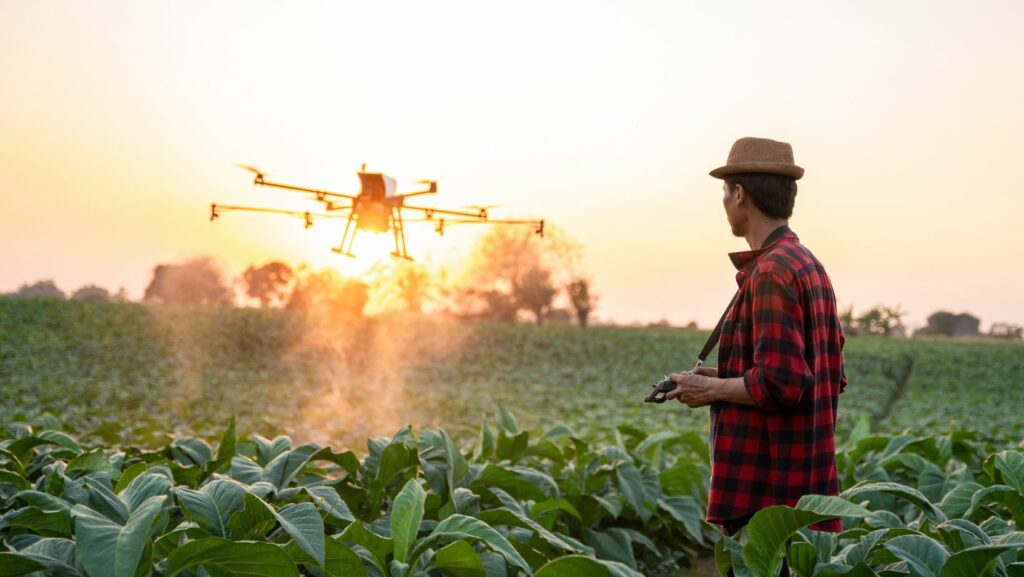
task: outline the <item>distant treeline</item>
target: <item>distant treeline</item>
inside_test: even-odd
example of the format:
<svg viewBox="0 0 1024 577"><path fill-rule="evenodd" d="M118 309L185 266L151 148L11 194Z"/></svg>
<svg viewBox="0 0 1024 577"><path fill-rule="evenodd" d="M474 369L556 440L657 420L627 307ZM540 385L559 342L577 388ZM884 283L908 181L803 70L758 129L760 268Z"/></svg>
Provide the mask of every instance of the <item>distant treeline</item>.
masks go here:
<svg viewBox="0 0 1024 577"><path fill-rule="evenodd" d="M927 325L913 331L913 336L975 337L986 336L997 338L1021 340L1024 335L1024 326L1005 322L997 322L992 324L987 335L980 332L981 319L968 313L953 313L946 311L936 311L927 318ZM902 337L909 335L902 318L907 314L899 307L879 305L855 315L852 305L843 312L840 319L846 334L851 336L870 335L892 337Z"/></svg>
<svg viewBox="0 0 1024 577"><path fill-rule="evenodd" d="M231 277L212 257L204 256L155 266L143 297L144 302L226 306L254 306L316 312L336 316L355 316L384 311L427 312L505 322L529 319L540 325L546 322L588 324L598 301L582 265L582 249L559 229L550 229L545 239L520 229L496 227L479 240L463 270L451 274L446 270L431 270L416 262L402 261L376 265L366 277L345 277L333 269L314 270L303 264L295 268L277 260L249 266L239 277ZM68 299L68 295L50 279L24 285L8 297ZM123 288L115 294L98 285L89 285L72 292L70 299L99 301L128 300Z"/></svg>

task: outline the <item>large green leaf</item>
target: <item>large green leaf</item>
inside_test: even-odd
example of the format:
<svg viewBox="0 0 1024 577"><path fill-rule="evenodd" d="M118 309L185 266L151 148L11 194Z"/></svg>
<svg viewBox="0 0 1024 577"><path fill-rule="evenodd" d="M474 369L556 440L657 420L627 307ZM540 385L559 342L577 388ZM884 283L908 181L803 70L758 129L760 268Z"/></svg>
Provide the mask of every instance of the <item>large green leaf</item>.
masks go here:
<svg viewBox="0 0 1024 577"><path fill-rule="evenodd" d="M593 550L588 547L582 548L577 544L571 543L548 530L537 522L518 511L513 510L507 507L501 507L482 511L475 517L491 526L505 525L512 527L520 527L534 532L540 539L557 548L562 549L570 553L580 553L593 554Z"/></svg>
<svg viewBox="0 0 1024 577"><path fill-rule="evenodd" d="M979 490L972 496L970 507L964 516L974 518L976 511L992 503L1004 505L1010 512L1012 518L1019 523L1024 521L1024 496L1015 488L1005 485L993 485Z"/></svg>
<svg viewBox="0 0 1024 577"><path fill-rule="evenodd" d="M1024 453L1017 451L1002 451L994 456L993 462L996 468L1003 476L1005 484L1015 488L1022 494L1024 494Z"/></svg>
<svg viewBox="0 0 1024 577"><path fill-rule="evenodd" d="M509 564L519 567L529 574L533 574L530 566L509 542L509 541L494 529L480 520L462 515L455 514L438 523L430 535L417 543L410 557L409 565L414 565L420 556L429 548L460 539L475 539L483 542L494 551L502 555Z"/></svg>
<svg viewBox="0 0 1024 577"><path fill-rule="evenodd" d="M388 558L394 552L394 544L392 540L381 536L371 531L360 521L356 520L347 527L337 539L342 542L352 543L365 548L373 556L373 562L382 574L387 574Z"/></svg>
<svg viewBox="0 0 1024 577"><path fill-rule="evenodd" d="M999 556L1009 549L1019 549L1020 545L1002 544L1004 545L984 545L970 548L955 553L948 558L941 570L941 577L980 577L990 574L997 564Z"/></svg>
<svg viewBox="0 0 1024 577"><path fill-rule="evenodd" d="M238 540L250 540L259 539L276 524L276 520L268 505L259 498L251 493L245 492L242 499L243 508L230 515L228 524L232 538Z"/></svg>
<svg viewBox="0 0 1024 577"><path fill-rule="evenodd" d="M231 537L229 522L232 515L243 507L246 488L236 481L228 479L217 479L206 484L198 491L180 487L174 489L174 493L186 516L217 536L226 537Z"/></svg>
<svg viewBox="0 0 1024 577"><path fill-rule="evenodd" d="M702 522L704 517L702 508L692 496L664 496L658 500L658 507L667 512L677 521L681 523L687 535L699 543L703 542Z"/></svg>
<svg viewBox="0 0 1024 577"><path fill-rule="evenodd" d="M640 471L633 464L623 464L616 468L619 489L622 493L628 503L639 513L644 512L644 499L643 478Z"/></svg>
<svg viewBox="0 0 1024 577"><path fill-rule="evenodd" d="M919 491L911 487L892 482L875 482L859 484L843 492L841 496L851 501L856 501L863 496L875 493L881 493L905 499L920 509L924 515L934 522L939 523L946 521L946 516Z"/></svg>
<svg viewBox="0 0 1024 577"><path fill-rule="evenodd" d="M335 523L333 524L345 523L354 521L355 517L350 510L346 502L343 500L334 487L325 485L315 485L302 488L310 495L313 502L318 508L329 516Z"/></svg>
<svg viewBox="0 0 1024 577"><path fill-rule="evenodd" d="M424 513L424 507L426 495L417 479L410 479L395 498L391 510L389 519L392 539L394 543L394 558L400 562L405 563L410 549L417 536Z"/></svg>
<svg viewBox="0 0 1024 577"><path fill-rule="evenodd" d="M486 577L486 572L480 557L470 544L463 540L457 540L438 550L431 561L431 569L450 577Z"/></svg>
<svg viewBox="0 0 1024 577"><path fill-rule="evenodd" d="M776 575L779 571L785 551L785 543L796 531L811 524L833 518L846 516L853 517L865 517L871 512L840 497L816 495L806 495L799 501L796 508L781 506L768 507L757 512L746 526L749 538L743 549L742 557L745 565L756 577L766 577Z"/></svg>
<svg viewBox="0 0 1024 577"><path fill-rule="evenodd" d="M905 535L895 537L883 543L883 547L892 553L897 558L905 561L912 577L939 577L943 566L949 558L949 554L940 543L924 535Z"/></svg>
<svg viewBox="0 0 1024 577"><path fill-rule="evenodd" d="M130 481L119 496L126 504L129 511L134 511L144 502L152 497L160 495L168 495L173 485L173 478L169 470L165 467L157 467L140 474Z"/></svg>
<svg viewBox="0 0 1024 577"><path fill-rule="evenodd" d="M310 460L320 449L319 445L308 443L286 452L278 455L265 466L260 480L271 482L279 490L287 488L295 476Z"/></svg>
<svg viewBox="0 0 1024 577"><path fill-rule="evenodd" d="M579 555L571 555L556 559L545 564L536 572L536 577L643 577L642 574L620 563L601 560Z"/></svg>
<svg viewBox="0 0 1024 577"><path fill-rule="evenodd" d="M19 577L47 569L46 565L34 559L15 552L0 552L0 577Z"/></svg>
<svg viewBox="0 0 1024 577"><path fill-rule="evenodd" d="M293 561L282 548L268 543L231 541L218 537L209 537L190 542L172 551L169 556L164 577L173 577L185 570L203 566L211 575L239 577L298 577L298 572Z"/></svg>
<svg viewBox="0 0 1024 577"><path fill-rule="evenodd" d="M277 510L270 507L272 514L282 527L295 541L299 547L313 558L319 566L323 567L325 560L325 533L323 521L314 505L310 503L290 503Z"/></svg>
<svg viewBox="0 0 1024 577"><path fill-rule="evenodd" d="M113 577L132 577L137 574L148 574L151 569L144 560L151 551L150 533L168 497L164 496L154 496L142 503L130 516L124 525L117 524L104 516L83 505L75 505L72 510L75 521L75 535L82 564L91 575L99 575Z"/></svg>

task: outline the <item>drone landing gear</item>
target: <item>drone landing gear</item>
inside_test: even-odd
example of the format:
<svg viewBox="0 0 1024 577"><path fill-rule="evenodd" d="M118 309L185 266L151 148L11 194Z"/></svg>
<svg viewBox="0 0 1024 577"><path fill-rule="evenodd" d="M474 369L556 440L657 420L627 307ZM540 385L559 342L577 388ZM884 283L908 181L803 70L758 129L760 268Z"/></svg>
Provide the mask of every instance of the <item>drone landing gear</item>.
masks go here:
<svg viewBox="0 0 1024 577"><path fill-rule="evenodd" d="M407 254L404 232L404 222L401 215L401 209L398 207L392 207L391 221L395 244L395 249L391 254L392 257L399 258L409 261L414 260Z"/></svg>

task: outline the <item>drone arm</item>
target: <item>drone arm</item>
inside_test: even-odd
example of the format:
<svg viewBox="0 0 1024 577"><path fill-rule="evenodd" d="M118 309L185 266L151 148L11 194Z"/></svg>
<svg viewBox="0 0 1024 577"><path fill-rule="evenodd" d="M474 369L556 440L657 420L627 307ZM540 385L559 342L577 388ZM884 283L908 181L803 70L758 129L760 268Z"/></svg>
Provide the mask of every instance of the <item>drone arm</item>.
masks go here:
<svg viewBox="0 0 1024 577"><path fill-rule="evenodd" d="M310 188L273 182L257 178L255 184L290 190L315 194L319 200L325 197L337 197L355 200L356 196Z"/></svg>
<svg viewBox="0 0 1024 577"><path fill-rule="evenodd" d="M421 211L425 214L427 219L430 220L432 214L438 214L471 218L475 218L482 222L486 222L486 218L479 212L474 212L458 211L406 205L403 205L402 208L412 210L416 210Z"/></svg>
<svg viewBox="0 0 1024 577"><path fill-rule="evenodd" d="M307 219L315 217L318 218L347 218L347 215L343 214L314 213L306 211L300 211L268 208L225 205L213 204L211 207L211 220L220 216L220 212L225 211L242 211L289 215Z"/></svg>

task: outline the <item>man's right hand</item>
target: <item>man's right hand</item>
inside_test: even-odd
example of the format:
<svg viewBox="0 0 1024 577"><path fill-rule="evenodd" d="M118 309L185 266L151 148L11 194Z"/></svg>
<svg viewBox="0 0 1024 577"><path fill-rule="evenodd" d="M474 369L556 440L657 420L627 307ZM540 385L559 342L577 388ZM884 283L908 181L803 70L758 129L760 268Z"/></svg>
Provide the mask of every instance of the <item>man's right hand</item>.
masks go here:
<svg viewBox="0 0 1024 577"><path fill-rule="evenodd" d="M717 378L718 374L717 368L713 367L702 367L693 372L696 374L703 376Z"/></svg>

